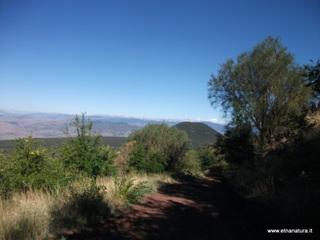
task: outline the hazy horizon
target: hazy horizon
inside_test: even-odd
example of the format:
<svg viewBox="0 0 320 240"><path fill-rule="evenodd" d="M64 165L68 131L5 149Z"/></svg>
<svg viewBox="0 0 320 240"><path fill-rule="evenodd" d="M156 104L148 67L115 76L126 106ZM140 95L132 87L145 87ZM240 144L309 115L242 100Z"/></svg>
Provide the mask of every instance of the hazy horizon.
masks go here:
<svg viewBox="0 0 320 240"><path fill-rule="evenodd" d="M188 118L173 118L175 117L163 118L159 117L159 118L144 116L135 116L120 114L122 115L112 114L103 113L91 114L86 112L59 112L39 111L23 111L12 109L8 109L0 108L0 112L1 111L12 114L38 114L36 113L43 114L53 114L51 115L57 114L66 115L70 115L70 117L74 117L76 115L80 115L83 113L85 113L85 116L89 117L92 116L100 117L121 118L131 118L143 120L149 120L160 121L165 120L177 122L187 121L194 122L208 122L220 124L224 125L228 122L219 122L217 118L208 119L194 118L196 119Z"/></svg>

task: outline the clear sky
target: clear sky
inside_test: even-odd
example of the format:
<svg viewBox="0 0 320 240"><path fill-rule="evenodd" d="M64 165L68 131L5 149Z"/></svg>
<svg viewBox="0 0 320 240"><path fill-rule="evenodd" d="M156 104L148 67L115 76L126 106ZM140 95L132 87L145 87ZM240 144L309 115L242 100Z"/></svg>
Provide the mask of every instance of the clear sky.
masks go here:
<svg viewBox="0 0 320 240"><path fill-rule="evenodd" d="M231 58L235 58L244 51L248 50L268 36L281 37L283 45L287 46L289 51L295 54L297 64L308 64L310 59L316 60L320 58L320 0L271 0L267 1L223 0L34 0L0 0L0 108L10 110L56 112L86 112L90 114L103 114L163 118L216 119L223 123L222 113L211 107L207 97L207 83L212 73L216 74L220 64Z"/></svg>

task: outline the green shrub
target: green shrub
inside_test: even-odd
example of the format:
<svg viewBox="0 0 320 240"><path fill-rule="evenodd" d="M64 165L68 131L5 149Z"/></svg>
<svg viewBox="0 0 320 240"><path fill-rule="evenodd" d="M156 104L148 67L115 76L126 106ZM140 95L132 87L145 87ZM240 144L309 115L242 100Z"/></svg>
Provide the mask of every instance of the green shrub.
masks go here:
<svg viewBox="0 0 320 240"><path fill-rule="evenodd" d="M25 191L31 189L44 189L48 190L53 189L60 185L66 184L70 179L62 163L47 152L47 150L40 146L40 141L34 141L30 135L28 138L15 140L15 148L13 152L8 155L2 155L0 159L0 164L1 168L0 175L0 186L1 196L6 198L9 197L12 192L17 191Z"/></svg>
<svg viewBox="0 0 320 240"><path fill-rule="evenodd" d="M164 171L168 163L168 158L165 154L164 152L159 149L154 148L150 148L147 154L146 159L146 171L149 172L156 173L160 173Z"/></svg>
<svg viewBox="0 0 320 240"><path fill-rule="evenodd" d="M216 145L217 150L220 155L224 155L224 158L227 162L235 164L240 164L253 165L254 159L254 152L253 139L252 130L251 126L247 124L245 124L232 128L228 128L224 136L219 136Z"/></svg>
<svg viewBox="0 0 320 240"><path fill-rule="evenodd" d="M211 170L211 171L213 174L222 175L225 177L229 177L233 172L233 165L222 159L216 162L216 163Z"/></svg>
<svg viewBox="0 0 320 240"><path fill-rule="evenodd" d="M114 162L114 161L118 154L113 151L109 145L105 146L98 146L97 152L96 161L94 161L93 170L94 176L101 175L106 176L115 175L116 173L116 168L112 165Z"/></svg>
<svg viewBox="0 0 320 240"><path fill-rule="evenodd" d="M201 164L201 168L204 172L206 170L210 170L214 167L218 160L216 152L216 148L215 148L214 144L206 144L197 149L197 154Z"/></svg>
<svg viewBox="0 0 320 240"><path fill-rule="evenodd" d="M146 151L143 146L142 144L136 144L136 141L133 141L131 145L133 146L129 154L130 161L129 163L131 168L132 168L138 171L139 172L143 172L147 171L146 155Z"/></svg>
<svg viewBox="0 0 320 240"><path fill-rule="evenodd" d="M178 170L177 165L178 161L182 159L190 148L190 142L187 136L186 132L179 130L174 127L169 128L166 124L150 124L140 130L136 131L130 135L128 140L135 143L135 145L130 154L130 165L140 171L151 172L174 171Z"/></svg>
<svg viewBox="0 0 320 240"><path fill-rule="evenodd" d="M181 173L187 175L197 175L201 170L201 166L200 161L198 157L196 152L194 150L191 150L187 151L184 157L185 158L180 159L177 165L177 169L179 169L178 173Z"/></svg>
<svg viewBox="0 0 320 240"><path fill-rule="evenodd" d="M69 128L66 128L65 132L68 137L68 141L64 143L60 151L61 158L67 168L71 171L80 173L96 179L98 175L109 175L112 171L111 165L116 157L109 146L100 146L100 140L101 136L92 131L93 124L92 121L85 119L84 115L83 113L81 119L76 115L75 120L71 126L75 128L76 136L72 137L69 131Z"/></svg>

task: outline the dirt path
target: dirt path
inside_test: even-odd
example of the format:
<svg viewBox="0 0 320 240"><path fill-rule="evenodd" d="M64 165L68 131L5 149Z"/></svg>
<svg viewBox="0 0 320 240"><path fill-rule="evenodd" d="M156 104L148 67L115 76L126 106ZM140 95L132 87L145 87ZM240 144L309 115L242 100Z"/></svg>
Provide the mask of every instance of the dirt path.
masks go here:
<svg viewBox="0 0 320 240"><path fill-rule="evenodd" d="M235 239L239 240L244 239L248 240L253 239L250 228L246 221L231 203L232 199L224 192L222 183L218 180L209 177L207 178L164 185L156 194L145 196L142 204L134 206L121 214L111 218L103 225L99 227L85 230L67 236L67 240L84 239L92 240L113 239L180 239L184 240L205 239L213 239L217 240L222 239L231 240Z"/></svg>

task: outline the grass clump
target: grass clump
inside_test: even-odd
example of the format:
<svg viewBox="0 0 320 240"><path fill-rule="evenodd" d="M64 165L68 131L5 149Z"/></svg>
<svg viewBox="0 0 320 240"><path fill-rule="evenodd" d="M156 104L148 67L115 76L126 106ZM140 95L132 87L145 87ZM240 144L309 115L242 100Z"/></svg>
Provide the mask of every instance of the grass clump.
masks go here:
<svg viewBox="0 0 320 240"><path fill-rule="evenodd" d="M126 178L115 178L114 180L115 188L115 192L118 197L123 200L130 204L134 204L138 203L145 194L152 193L152 187L148 186L146 181L143 181L136 184L134 184L134 179Z"/></svg>

